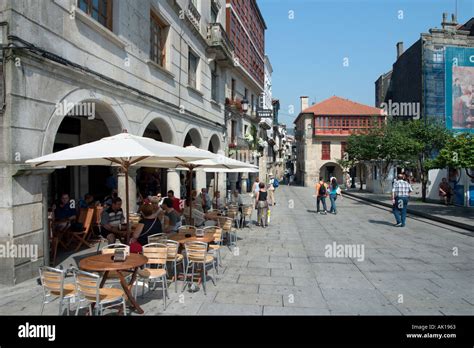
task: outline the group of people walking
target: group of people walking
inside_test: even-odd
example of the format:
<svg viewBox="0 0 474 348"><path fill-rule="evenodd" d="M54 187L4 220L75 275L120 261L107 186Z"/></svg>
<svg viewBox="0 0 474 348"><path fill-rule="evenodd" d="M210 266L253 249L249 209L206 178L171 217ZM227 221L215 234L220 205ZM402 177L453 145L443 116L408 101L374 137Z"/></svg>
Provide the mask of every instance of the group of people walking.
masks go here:
<svg viewBox="0 0 474 348"><path fill-rule="evenodd" d="M336 201L339 195L342 200L342 193L340 188L335 177L332 177L327 184L321 176L319 181L316 185L315 190L316 188L316 195L315 193L317 204L317 211L315 212L325 215L328 213L337 214L337 210ZM329 212L327 209L326 199L328 196L330 200L331 206ZM323 210L320 209L321 202L322 204Z"/></svg>

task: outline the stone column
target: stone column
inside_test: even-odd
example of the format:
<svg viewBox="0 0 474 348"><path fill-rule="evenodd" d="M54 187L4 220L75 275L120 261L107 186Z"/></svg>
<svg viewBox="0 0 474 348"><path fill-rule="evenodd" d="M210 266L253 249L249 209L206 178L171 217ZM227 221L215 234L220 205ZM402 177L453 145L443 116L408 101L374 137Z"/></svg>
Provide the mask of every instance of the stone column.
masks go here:
<svg viewBox="0 0 474 348"><path fill-rule="evenodd" d="M196 189L199 193L200 192L202 188L206 188L206 174L205 172L201 170L197 170L196 172L195 170L196 176Z"/></svg>
<svg viewBox="0 0 474 348"><path fill-rule="evenodd" d="M247 185L248 173L242 173L241 182L241 188L242 192L240 193L244 194L247 193Z"/></svg>
<svg viewBox="0 0 474 348"><path fill-rule="evenodd" d="M128 177L129 183L129 199L130 207L129 212L134 214L137 210L137 197L136 176L137 168L133 167L129 169ZM120 170L117 175L118 179L118 195L122 200L122 208L125 215L127 202L126 201L126 191L125 174Z"/></svg>
<svg viewBox="0 0 474 348"><path fill-rule="evenodd" d="M182 194L180 192L180 177L178 171L175 169L168 169L167 172L167 191L172 190L174 191L175 197L180 198L184 198L179 196ZM188 187L187 190L189 190Z"/></svg>

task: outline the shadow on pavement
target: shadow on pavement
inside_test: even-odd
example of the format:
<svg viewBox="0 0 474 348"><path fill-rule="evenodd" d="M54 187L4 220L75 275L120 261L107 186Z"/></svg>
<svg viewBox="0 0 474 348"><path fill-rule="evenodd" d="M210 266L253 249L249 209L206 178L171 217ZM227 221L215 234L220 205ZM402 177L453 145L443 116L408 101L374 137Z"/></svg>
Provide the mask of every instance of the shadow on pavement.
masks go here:
<svg viewBox="0 0 474 348"><path fill-rule="evenodd" d="M392 226L395 224L386 221L372 220L368 220L369 223L383 225Z"/></svg>

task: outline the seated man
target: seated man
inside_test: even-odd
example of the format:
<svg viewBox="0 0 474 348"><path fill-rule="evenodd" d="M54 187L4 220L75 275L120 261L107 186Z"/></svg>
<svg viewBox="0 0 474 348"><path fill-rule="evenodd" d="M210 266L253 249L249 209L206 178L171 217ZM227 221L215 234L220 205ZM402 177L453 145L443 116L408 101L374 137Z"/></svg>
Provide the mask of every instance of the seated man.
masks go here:
<svg viewBox="0 0 474 348"><path fill-rule="evenodd" d="M173 201L169 198L165 198L163 201L162 206L161 206L164 211L165 217L169 218L167 219L168 223L164 225L164 232L166 233L170 233L178 231L178 230L181 226L181 219L177 212L174 210L173 205Z"/></svg>
<svg viewBox="0 0 474 348"><path fill-rule="evenodd" d="M111 193L111 195L105 197L104 202L104 207L107 208L111 206L112 205L112 201L113 199L118 197L118 193L117 189L113 189Z"/></svg>
<svg viewBox="0 0 474 348"><path fill-rule="evenodd" d="M77 213L74 201L70 199L69 194L62 194L60 201L59 206L53 205L52 209L54 213L54 219L55 217L54 226L55 231L59 232L63 232L67 228L75 221L77 217Z"/></svg>
<svg viewBox="0 0 474 348"><path fill-rule="evenodd" d="M85 194L84 198L79 201L79 209L94 207L94 198L91 194L87 193L88 194Z"/></svg>
<svg viewBox="0 0 474 348"><path fill-rule="evenodd" d="M174 196L174 192L173 190L169 190L167 193L169 199L171 199L173 207L173 208L178 215L181 215L182 211L182 210L180 201L181 200Z"/></svg>
<svg viewBox="0 0 474 348"><path fill-rule="evenodd" d="M224 203L221 197L220 192L221 191L216 191L214 195L214 198L212 203L213 209L215 209L222 210L224 207Z"/></svg>
<svg viewBox="0 0 474 348"><path fill-rule="evenodd" d="M122 208L122 200L118 197L112 199L111 206L104 210L102 214L101 223L102 228L101 231L101 235L108 240L109 244L114 244L117 236L121 237L125 235L127 231L122 231L120 227L125 222L125 217Z"/></svg>
<svg viewBox="0 0 474 348"><path fill-rule="evenodd" d="M211 209L212 203L206 188L202 188L200 195L199 195L203 211L206 212L210 209Z"/></svg>
<svg viewBox="0 0 474 348"><path fill-rule="evenodd" d="M213 226L217 225L217 222L216 215L205 213L199 210L193 208L192 213L192 217L194 221L194 225L197 227L200 227L204 225L209 226ZM190 213L190 203L189 199L187 199L185 205L185 209L184 207L183 213L186 218L189 217Z"/></svg>
<svg viewBox="0 0 474 348"><path fill-rule="evenodd" d="M241 206L243 205L243 200L241 195L240 195L238 190L234 190L232 195L230 199L230 203L234 204L240 207Z"/></svg>
<svg viewBox="0 0 474 348"><path fill-rule="evenodd" d="M439 186L439 194L440 200L444 202L445 205L451 204L452 194L452 189L448 182L446 178L443 178L442 181Z"/></svg>

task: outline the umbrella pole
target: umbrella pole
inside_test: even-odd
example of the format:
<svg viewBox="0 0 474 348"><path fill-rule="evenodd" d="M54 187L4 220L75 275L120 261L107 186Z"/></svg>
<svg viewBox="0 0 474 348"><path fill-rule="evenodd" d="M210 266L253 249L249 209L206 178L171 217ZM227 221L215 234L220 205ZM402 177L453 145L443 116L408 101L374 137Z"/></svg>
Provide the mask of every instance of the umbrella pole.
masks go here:
<svg viewBox="0 0 474 348"><path fill-rule="evenodd" d="M129 205L130 201L129 196L129 184L128 169L128 165L127 165L124 167L125 171L125 180L126 200L126 215L127 229L127 233L126 244L129 244L129 241L131 232L131 228L129 218L129 213L130 209Z"/></svg>
<svg viewBox="0 0 474 348"><path fill-rule="evenodd" d="M189 201L190 207L189 220L190 224L192 220L192 211L193 207L192 196L192 178L193 170L191 165L189 168Z"/></svg>

